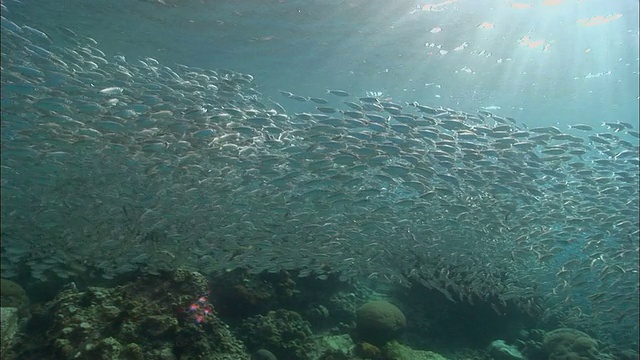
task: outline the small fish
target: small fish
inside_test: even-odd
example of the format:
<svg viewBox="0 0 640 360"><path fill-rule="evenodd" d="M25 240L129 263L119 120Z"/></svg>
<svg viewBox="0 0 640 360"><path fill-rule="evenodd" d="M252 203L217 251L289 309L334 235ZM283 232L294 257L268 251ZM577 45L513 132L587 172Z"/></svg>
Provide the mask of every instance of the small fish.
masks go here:
<svg viewBox="0 0 640 360"><path fill-rule="evenodd" d="M616 122L620 125L621 125L628 129L634 129L634 126L632 124L625 122L620 121Z"/></svg>
<svg viewBox="0 0 640 360"><path fill-rule="evenodd" d="M356 119L361 119L365 117L365 114L359 111L340 111L346 116Z"/></svg>
<svg viewBox="0 0 640 360"><path fill-rule="evenodd" d="M625 129L626 127L626 126L619 123L604 122L603 121L602 126L606 126L611 129L615 131L613 132L618 132Z"/></svg>
<svg viewBox="0 0 640 360"><path fill-rule="evenodd" d="M44 32L34 28L27 25L22 25L22 30L26 32L34 35L40 40L42 40L49 44L53 44L53 40L45 33Z"/></svg>
<svg viewBox="0 0 640 360"><path fill-rule="evenodd" d="M280 113L285 113L286 111L286 109L280 104L279 103L272 100L269 101L274 105L274 106L276 110Z"/></svg>
<svg viewBox="0 0 640 360"><path fill-rule="evenodd" d="M120 87L108 87L106 88L102 89L98 92L101 94L106 95L115 95L120 94L122 93L124 89Z"/></svg>
<svg viewBox="0 0 640 360"><path fill-rule="evenodd" d="M388 120L388 118L384 116L376 114L365 114L365 116L370 120L379 123L386 123Z"/></svg>
<svg viewBox="0 0 640 360"><path fill-rule="evenodd" d="M363 107L362 106L358 104L353 102L349 102L345 101L344 104L345 104L351 108L358 111L362 111L363 109Z"/></svg>
<svg viewBox="0 0 640 360"><path fill-rule="evenodd" d="M361 100L359 101L366 103L379 103L379 101L377 97L362 97L358 99Z"/></svg>
<svg viewBox="0 0 640 360"><path fill-rule="evenodd" d="M363 110L368 111L382 111L384 110L383 106L378 103L366 103L366 102L362 104Z"/></svg>
<svg viewBox="0 0 640 360"><path fill-rule="evenodd" d="M323 113L327 113L328 114L337 112L338 111L334 108L330 107L316 107L317 110Z"/></svg>
<svg viewBox="0 0 640 360"><path fill-rule="evenodd" d="M350 96L350 93L346 91L342 90L338 90L335 89L331 90L327 90L327 93L342 97L346 97Z"/></svg>
<svg viewBox="0 0 640 360"><path fill-rule="evenodd" d="M321 98L313 97L309 97L309 101L310 100L315 103L320 104L327 104L328 102L328 100Z"/></svg>
<svg viewBox="0 0 640 360"><path fill-rule="evenodd" d="M609 141L597 135L591 135L589 136L588 136L591 141L596 143L609 145Z"/></svg>
<svg viewBox="0 0 640 360"><path fill-rule="evenodd" d="M572 125L569 125L570 130L571 129L575 129L585 131L592 131L593 129L593 127L585 124L576 124Z"/></svg>
<svg viewBox="0 0 640 360"><path fill-rule="evenodd" d="M398 115L402 113L402 112L401 108L396 107L384 106L383 110L384 109L387 112L394 115Z"/></svg>
<svg viewBox="0 0 640 360"><path fill-rule="evenodd" d="M531 132L542 134L546 134L555 135L562 134L562 132L557 127L553 126L550 126L546 127L538 127L529 129L530 133Z"/></svg>
<svg viewBox="0 0 640 360"><path fill-rule="evenodd" d="M297 113L295 114L296 118L298 118L304 120L312 120L314 116L308 113Z"/></svg>
<svg viewBox="0 0 640 360"><path fill-rule="evenodd" d="M293 99L297 101L304 102L308 101L310 99L307 97L297 95L293 94L289 97L289 98Z"/></svg>
<svg viewBox="0 0 640 360"><path fill-rule="evenodd" d="M637 131L632 131L628 130L630 131L626 131L626 133L636 138L640 138L640 133Z"/></svg>

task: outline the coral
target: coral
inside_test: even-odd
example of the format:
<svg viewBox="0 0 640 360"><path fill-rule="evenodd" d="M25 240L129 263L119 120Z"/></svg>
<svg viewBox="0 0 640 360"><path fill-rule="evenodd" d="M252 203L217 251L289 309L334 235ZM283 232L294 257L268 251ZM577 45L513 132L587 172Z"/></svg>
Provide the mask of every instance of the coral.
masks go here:
<svg viewBox="0 0 640 360"><path fill-rule="evenodd" d="M384 301L372 301L365 304L358 309L356 313L356 329L358 338L363 341L378 345L382 344L390 340L396 339L406 326L406 320L401 310L391 303Z"/></svg>
<svg viewBox="0 0 640 360"><path fill-rule="evenodd" d="M382 347L383 356L385 360L447 360L446 358L436 353L429 351L415 350L410 348L395 341L391 341L387 343Z"/></svg>
<svg viewBox="0 0 640 360"><path fill-rule="evenodd" d="M63 291L52 301L42 307L41 313L34 314L24 338L14 348L13 358L51 358L52 354L57 358L94 359L204 359L209 360L238 359L249 359L243 344L232 335L227 326L212 313L200 322L189 309L195 299L206 298L207 280L198 273L179 270L172 274L145 277L129 284L113 288L90 287L84 291L70 290Z"/></svg>
<svg viewBox="0 0 640 360"><path fill-rule="evenodd" d="M247 319L242 322L238 334L252 351L262 348L267 349L273 353L279 358L286 359L309 359L308 353L311 351L311 335L310 324L306 321L296 312L281 309L274 311L270 311L265 315L258 315Z"/></svg>
<svg viewBox="0 0 640 360"><path fill-rule="evenodd" d="M29 315L29 299L25 291L21 286L14 282L10 280L5 279L1 279L0 286L0 302L3 307L13 307L18 309L18 315L21 317L25 317Z"/></svg>
<svg viewBox="0 0 640 360"><path fill-rule="evenodd" d="M549 357L549 360L592 360L599 359L598 345L596 341L583 332L569 328L562 328L551 331L545 334L543 341L543 347Z"/></svg>

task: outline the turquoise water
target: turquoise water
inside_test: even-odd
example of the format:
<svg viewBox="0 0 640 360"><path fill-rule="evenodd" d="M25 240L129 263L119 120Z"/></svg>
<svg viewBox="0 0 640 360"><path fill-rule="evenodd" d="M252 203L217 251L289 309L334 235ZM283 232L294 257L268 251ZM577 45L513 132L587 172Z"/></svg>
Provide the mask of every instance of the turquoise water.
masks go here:
<svg viewBox="0 0 640 360"><path fill-rule="evenodd" d="M346 280L360 277L395 284L423 284L465 303L493 290L504 303L516 297L525 310L573 326L626 346L638 345L638 3L633 1L541 1L522 3L455 1L430 4L410 1L166 1L109 1L3 2L2 49L2 275L36 286L41 282L63 282L86 277L110 279L136 271L155 273L181 265L207 272L247 265L256 272L295 268L319 277L334 272ZM326 92L328 88L346 91L347 97ZM373 103L381 109L353 109ZM307 97L323 98L326 106Z"/></svg>

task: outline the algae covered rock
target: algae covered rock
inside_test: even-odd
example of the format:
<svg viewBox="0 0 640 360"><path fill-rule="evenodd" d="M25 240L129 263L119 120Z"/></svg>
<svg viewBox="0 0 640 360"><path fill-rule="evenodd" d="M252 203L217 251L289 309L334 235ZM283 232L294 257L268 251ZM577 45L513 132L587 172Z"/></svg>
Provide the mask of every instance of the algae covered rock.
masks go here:
<svg viewBox="0 0 640 360"><path fill-rule="evenodd" d="M543 341L543 348L548 355L550 360L592 360L599 359L598 343L587 334L577 330L569 328L562 328L551 331L545 334Z"/></svg>
<svg viewBox="0 0 640 360"><path fill-rule="evenodd" d="M406 327L406 320L404 315L401 310L394 305L386 301L372 301L365 304L358 309L356 313L356 330L358 338L363 341L378 345L397 338Z"/></svg>

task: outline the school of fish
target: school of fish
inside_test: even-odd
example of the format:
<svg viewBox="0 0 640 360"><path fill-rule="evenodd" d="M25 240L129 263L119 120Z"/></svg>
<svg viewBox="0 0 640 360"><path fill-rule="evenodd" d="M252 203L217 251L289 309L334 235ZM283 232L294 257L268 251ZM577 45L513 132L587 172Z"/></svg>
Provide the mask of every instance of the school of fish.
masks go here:
<svg viewBox="0 0 640 360"><path fill-rule="evenodd" d="M295 269L303 276L361 278L405 285L418 283L437 290L453 302L491 301L495 311L503 314L512 303L527 311L557 318L568 327L597 329L603 339L625 343L637 343L638 295L639 162L638 133L630 119L604 119L600 128L569 119L570 126L527 127L511 117L498 116L486 110L467 112L415 102L401 103L334 88L310 97L285 88L269 99L258 91L253 76L233 71L200 69L184 65L167 66L150 57L131 60L122 55L108 56L100 50L96 41L63 27L45 32L34 26L12 22L3 8L1 41L2 93L2 278L27 276L39 280L94 275L109 279L135 271L154 273L179 266L209 272L245 266L256 272ZM307 111L290 113L285 108L305 106Z"/></svg>

